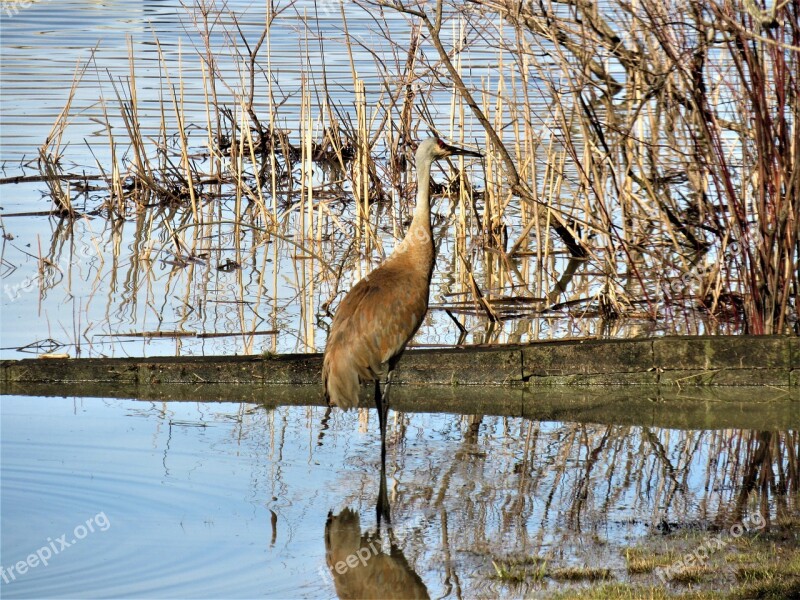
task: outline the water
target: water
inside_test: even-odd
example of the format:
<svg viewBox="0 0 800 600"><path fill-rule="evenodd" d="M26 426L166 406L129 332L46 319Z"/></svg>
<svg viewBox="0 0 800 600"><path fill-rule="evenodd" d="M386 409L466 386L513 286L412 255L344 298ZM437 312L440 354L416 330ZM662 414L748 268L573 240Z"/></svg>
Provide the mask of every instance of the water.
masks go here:
<svg viewBox="0 0 800 600"><path fill-rule="evenodd" d="M75 222L26 214L51 209L52 197L40 177L36 156L69 98L74 78L80 80L69 108L69 125L51 151L62 155L60 165L67 174L111 174L113 159L109 138L116 137L114 153L126 165L133 157L127 143L117 95L125 96L135 71L138 120L152 153L164 118L169 137L179 130L170 94L178 88L189 145L199 153L205 152L206 87L200 55L205 56L203 16L197 5L177 2L42 2L4 3L2 69L2 161L4 176L30 178L2 186L2 214L25 214L3 219L2 264L3 287L2 356L15 357L55 350L80 356L252 353L265 350L309 352L321 349L329 319L319 308L332 293L313 262L307 270L297 246L292 244L304 217L290 209L282 232L290 240L238 235L232 226L188 231L188 249L204 257L186 266L172 240L174 231L187 223L185 209L154 210L146 215L129 210L124 219L108 220L103 209L109 191L101 181L89 180L84 193L73 194L74 207L87 213ZM331 106L345 122L356 118L353 73L364 83L370 120L380 117L385 70L403 58L382 40L373 15L350 4L294 2L278 15L259 58L254 109L267 125L273 111L276 127L285 129L295 144L299 143L303 90L319 100L323 64ZM208 44L219 76L217 95L220 106L237 112L243 90L239 32L254 46L263 29L266 17L264 4L236 1L213 7ZM245 221L232 198L220 198L218 206L203 205L203 220ZM350 232L333 231L333 244L320 252L327 257L341 253ZM408 35L404 19L393 13L385 16L395 36ZM355 49L343 43L344 9ZM333 210L348 229L353 218L336 205ZM228 273L217 269L232 262L242 266ZM291 206L293 196L288 194L280 210ZM193 338L193 333L220 337ZM129 48L136 60L130 65Z"/></svg>
<svg viewBox="0 0 800 600"><path fill-rule="evenodd" d="M72 356L185 355L320 351L323 347L333 308L351 284L384 259L381 250L357 240L352 176L315 166L307 173L297 164L273 195L264 184L266 216L225 188L204 187L194 214L185 197L179 204L165 196L148 197L146 209L129 198L120 210L104 179L112 176L114 160L124 173L136 161L120 110L130 108L131 84L135 80L137 116L148 155L154 163L169 159L176 174L182 161L173 94L179 99L188 146L203 177L211 171L206 132L208 83L204 57L213 55L219 106L233 117L221 127L228 136L240 122L241 100L249 88L245 40L254 48L266 21L265 4L239 0L211 6L207 53L202 11L192 2L39 1L2 4L2 161L0 273L3 279L0 357L13 359L55 350ZM388 136L400 121L410 27L403 15L390 11L365 10L354 3L291 2L277 15L258 56L253 107L266 127L271 116L297 147L306 125L318 140L334 113L342 128L353 128L363 107L386 197L371 208L370 221L387 253L401 234L413 201L413 174L407 170L390 186ZM564 294L557 283L567 268L565 256L549 249L541 261L535 255L550 242L522 232L521 207L514 201L506 209L505 245L522 236L539 249L508 262L495 252L476 221L491 212L483 196L484 176L478 163L470 163L466 175L479 192L474 208L446 199L435 202L435 233L439 247L429 314L413 344L422 345L505 343L589 335L627 336L728 330L694 311L652 320L645 302L635 299L626 318L608 322L593 306L606 281L604 270L582 264ZM483 134L454 91L421 67L413 85L412 138L422 139L433 129L473 147L485 147ZM73 175L69 191L79 219L30 215L53 208L53 196L42 178L36 157L47 139L64 173ZM467 84L490 91L499 87L498 64L511 59L492 46L474 42L458 55ZM535 76L529 81L537 115L538 162L550 143L561 149L557 121ZM474 294L472 275L503 321L492 324ZM315 186L313 211L303 204L300 185L309 179ZM78 79L64 131L53 126L70 98L74 79ZM567 164L561 194L570 198L575 175ZM447 18L448 40L458 40L459 18ZM434 50L423 41L421 55L433 62ZM272 217L280 222L270 234L261 232ZM355 80L365 83L363 100L354 93ZM434 175L440 183L450 175L446 166ZM626 291L638 297L636 281ZM664 275L658 264L653 281Z"/></svg>
<svg viewBox="0 0 800 600"><path fill-rule="evenodd" d="M297 588L297 577L305 561L286 549L312 548L312 531L297 530L289 521L280 520L281 542L271 547L269 509L284 511L299 499L280 491L286 481L302 481L311 471L299 455L283 463L274 460L276 448L270 449L259 428L236 432L237 405L154 404L98 399L53 400L5 397L3 404L3 558L5 566L66 533L69 544L75 537L73 528L100 513L108 517L108 529L95 531L54 556L50 565L37 568L4 586L3 597L130 597L134 596L187 597L257 597L272 589L278 597ZM32 416L29 401L38 405L35 429L18 437L14 431ZM315 517L324 520L321 507Z"/></svg>
<svg viewBox="0 0 800 600"><path fill-rule="evenodd" d="M75 195L75 208L89 213L72 224L53 218L28 216L3 219L2 264L3 287L2 356L11 357L60 349L74 356L194 353L236 353L260 351L308 351L317 349L312 318L296 302L306 293L310 275L297 273L296 247L281 241L239 240L228 227L201 238L207 258L187 268L176 266L168 240L175 229L186 222L181 209L146 216L131 213L114 224L96 211L109 196L103 183L90 181L85 193ZM53 202L45 184L38 180L37 154L70 96L75 73L85 69L71 101L69 124L55 152L63 154L60 164L66 173L110 174L113 162L109 136L118 137L117 159L131 160L117 99L134 72L129 60L129 45L135 59L138 117L145 140L157 139L162 116L171 136L178 128L169 92L179 86L190 144L201 149L205 136L197 130L207 119L200 53L205 53L199 5L176 2L73 2L5 2L2 24L2 163L4 176L34 178L2 186L2 215L50 210ZM294 2L275 22L260 61L254 109L265 119L271 108L266 62L274 65L275 88L272 98L282 106L275 125L287 129L296 143L301 110L298 92L302 80L322 56L323 48L332 97L346 116L354 112L349 54L341 39L340 3ZM219 105L236 109L242 89L240 82L242 60L234 47L238 29L253 45L264 28L266 5L239 0L212 9L209 43L220 77L237 83L218 89ZM380 81L374 57L389 61L391 56L360 51L355 52L353 66L366 83L367 97L373 103ZM345 5L355 37L367 46L380 46L364 23L368 13ZM233 334L201 341L177 337L187 333ZM230 259L244 264L241 272L225 273L216 270ZM237 219L232 207L223 205L213 218ZM248 334L289 328L290 333L278 340L275 334ZM137 343L124 335L160 332ZM153 262L139 260L145 250ZM287 229L295 227L292 214Z"/></svg>
<svg viewBox="0 0 800 600"><path fill-rule="evenodd" d="M579 565L610 569L612 580L658 584L654 575L627 573L624 550L652 541L667 543L664 524L676 535L693 530L706 537L758 513L773 527L779 520L800 516L796 485L797 415L794 402L778 393L759 391L756 404L750 391L645 397L641 392L564 392L531 394L520 390L472 390L466 396L494 407L496 415L391 412L386 481L393 520L392 534L377 534L375 509L379 483L379 442L374 411L333 412L329 417L306 388L263 389L261 402L211 401L237 390L183 392L182 398L145 400L8 395L2 401L2 565L6 568L47 547L59 549L47 562L0 583L3 597L129 597L332 598L352 584L359 571L336 575L335 563L363 547L407 586L423 584L430 597L516 597L545 594L569 585L547 578L516 586L495 579L492 562L522 556L546 560L549 569ZM424 396L457 406L460 397L451 389L397 389L398 406ZM759 448L773 448L767 486L743 492L742 481L751 469L760 474Z"/></svg>

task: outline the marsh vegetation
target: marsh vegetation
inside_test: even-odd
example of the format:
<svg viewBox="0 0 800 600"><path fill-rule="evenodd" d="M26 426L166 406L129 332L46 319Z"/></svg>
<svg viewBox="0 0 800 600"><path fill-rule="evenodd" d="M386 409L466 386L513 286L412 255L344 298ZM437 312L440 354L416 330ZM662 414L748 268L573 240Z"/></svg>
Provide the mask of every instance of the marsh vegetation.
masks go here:
<svg viewBox="0 0 800 600"><path fill-rule="evenodd" d="M11 300L36 292L55 320L32 336L13 335L14 348L67 348L73 354L320 351L332 312L346 290L387 255L408 224L415 190L411 162L415 142L432 134L485 151L484 161L454 162L433 177L439 204L435 224L439 254L429 317L415 341L419 345L494 344L564 337L653 335L663 333L783 333L798 329L798 70L800 27L795 3L761 7L751 2L546 2L314 3L270 1L256 8L199 0L180 8L181 36L152 25L116 45L113 63L104 58L102 44L80 58L62 108L34 157L19 158L17 173L4 180L4 196L14 189L39 190L51 207L49 220L30 216L29 250L13 239L19 222L5 213L3 257Z"/></svg>

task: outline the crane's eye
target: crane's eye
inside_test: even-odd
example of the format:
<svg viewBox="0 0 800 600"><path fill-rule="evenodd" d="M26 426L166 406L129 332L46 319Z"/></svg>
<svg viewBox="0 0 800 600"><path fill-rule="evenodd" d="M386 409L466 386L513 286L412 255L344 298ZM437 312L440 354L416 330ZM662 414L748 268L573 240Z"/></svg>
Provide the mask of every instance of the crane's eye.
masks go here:
<svg viewBox="0 0 800 600"><path fill-rule="evenodd" d="M437 144L440 149L445 149L445 144L442 139L437 139Z"/></svg>

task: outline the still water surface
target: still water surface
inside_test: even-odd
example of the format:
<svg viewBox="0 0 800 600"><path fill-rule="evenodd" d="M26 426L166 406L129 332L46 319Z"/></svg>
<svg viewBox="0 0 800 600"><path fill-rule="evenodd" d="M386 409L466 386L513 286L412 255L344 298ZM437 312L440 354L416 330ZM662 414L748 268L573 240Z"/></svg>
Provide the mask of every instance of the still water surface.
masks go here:
<svg viewBox="0 0 800 600"><path fill-rule="evenodd" d="M350 174L330 172L316 165L307 172L296 164L273 191L267 183L259 188L278 225L266 235L248 227L268 225L247 200L206 190L197 208L158 196L143 207L130 197L118 208L109 186L115 163L124 174L136 160L122 113L134 106L146 153L154 165L169 157L173 173L180 170L179 137L183 134L198 171L210 178L207 106L211 103L206 62L212 56L216 77L216 108L238 125L249 83L246 43L254 48L267 22L266 3L237 0L223 2L42 0L7 4L20 8L2 15L0 164L3 178L20 182L0 184L0 275L3 279L0 356L14 359L51 351L77 356L139 356L311 352L323 349L331 313L345 290L383 259L384 252L360 239ZM410 21L397 13L349 2L275 2L277 13L255 63L253 108L263 123L285 132L298 148L304 131L317 141L333 120L352 131L362 109L385 198L369 209L370 225L386 253L402 235L414 198L413 174L406 168L400 181L390 182L388 140L402 117ZM473 208L450 197L435 201L434 230L439 251L431 295L432 307L414 343L420 345L515 343L572 336L623 336L704 332L703 315L661 323L642 313L637 290L629 318L608 325L593 307L606 273L595 265L583 264L566 293L560 280L568 269L565 256L526 234L517 201L508 203L505 222L491 234L511 243L518 237L538 247L509 261L498 254L477 219L497 210L483 196L483 167L475 161L464 168L478 194ZM445 77L429 41L422 40L410 83L416 95L410 115L411 139L425 138L433 130L473 148L484 148L484 136ZM456 53L464 79L494 106L501 61L514 61L490 44L474 40ZM71 179L69 190L78 219L30 215L53 208L53 196L39 176L38 151L48 138L65 174L96 177L87 181ZM502 88L531 96L536 115L537 153L561 148L539 79L532 75L526 87ZM452 17L446 23L448 45L460 49L462 19ZM482 293L503 320L494 324L480 306L471 270ZM314 206L305 207L299 185L313 181ZM69 101L65 130L52 128ZM443 164L433 176L441 184L452 174ZM567 166L562 198L573 197ZM180 98L183 128L177 123L173 98ZM200 6L211 6L207 29ZM70 101L75 73L83 74ZM309 250L334 267L327 271ZM231 122L220 128L231 135ZM364 96L354 92L363 82Z"/></svg>
<svg viewBox="0 0 800 600"><path fill-rule="evenodd" d="M379 452L377 423L369 411L333 412L327 420L323 406L278 406L267 391L259 403L5 396L2 403L2 564L7 567L50 545L60 552L2 586L2 597L147 597L334 598L354 582L334 578L330 565L364 546L407 586L422 586L431 597L537 597L569 585L546 578L514 586L497 580L492 562L516 555L546 561L548 568L579 566L609 569L612 580L659 584L652 573L633 577L626 571L625 549L689 530L715 532L754 513L763 514L769 524L800 514L796 480L797 426L796 402L760 392L758 404L750 397L595 397L573 391L573 396L472 390L472 401L494 398L503 415L391 413L387 481L393 521L392 533L376 534ZM309 402L308 390L283 390L284 401ZM397 402L412 401L424 392L400 390ZM749 475L767 484L744 490ZM453 391L430 392L452 396L441 401L458 404ZM737 428L748 422L759 426L759 431Z"/></svg>
<svg viewBox="0 0 800 600"><path fill-rule="evenodd" d="M297 247L279 238L263 239L231 227L189 229L187 249L199 257L187 264L174 255L173 232L187 222L187 207L130 211L121 219L97 211L109 198L108 186L90 179L84 193L74 193L83 183L73 181L74 207L84 215L74 221L28 214L52 209L54 200L39 177L37 154L67 103L69 116L58 151L65 174L110 175L115 158L127 166L133 158L119 104L133 106L128 97L135 81L137 121L153 158L163 122L172 141L179 130L170 94L179 95L188 144L198 157L206 153L209 90L202 60L212 55L218 80L216 94L219 109L238 114L247 82L243 40L255 47L267 19L266 3L243 0L215 3L141 0L136 2L67 0L3 4L0 107L3 123L0 133L2 176L33 178L2 185L0 273L3 278L0 356L18 358L51 350L86 356L307 352L322 349L328 317L319 307L332 297L328 282L319 282L319 264L307 263ZM385 78L401 70L407 57L393 44L407 38L408 23L396 13L373 14L351 3L301 1L275 5L277 14L257 61L254 108L264 122L288 133L292 143L299 145L303 119L314 123L314 139L320 139L330 113L322 108L323 96L342 122L353 123L357 117L354 77L363 82L368 122L374 127L392 108ZM352 240L353 212L340 197L331 206L338 225L324 234L337 238L320 253L331 263ZM424 107L427 118L413 117L420 137L427 137L429 125L447 133L452 92ZM283 235L304 243L303 211L293 208L297 196L280 191ZM246 221L237 204L213 197L201 207L201 221ZM430 343L454 343L460 331L440 312L419 337ZM471 60L484 65L474 77L486 75L491 52ZM315 172L316 183L324 194L329 182ZM211 7L207 32L200 5ZM443 253L442 271L447 289L448 260ZM346 273L345 289L361 275ZM396 231L384 239L389 249L398 235ZM75 73L83 74L70 99ZM314 97L303 114L302 97ZM223 270L234 261L240 268Z"/></svg>

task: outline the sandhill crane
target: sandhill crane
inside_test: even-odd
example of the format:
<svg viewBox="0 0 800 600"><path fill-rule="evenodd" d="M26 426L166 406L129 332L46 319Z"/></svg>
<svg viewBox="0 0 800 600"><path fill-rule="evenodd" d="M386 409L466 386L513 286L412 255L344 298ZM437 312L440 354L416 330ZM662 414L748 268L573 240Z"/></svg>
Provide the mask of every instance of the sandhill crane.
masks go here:
<svg viewBox="0 0 800 600"><path fill-rule="evenodd" d="M387 377L386 390L387 394L393 372L408 342L418 330L427 311L430 285L435 257L435 250L431 226L430 191L430 174L433 161L454 155L481 157L480 153L452 146L437 138L430 138L421 143L416 151L417 189L416 205L411 225L405 237L386 261L357 283L340 303L333 320L324 354L323 381L327 403L346 409L357 407L360 383L375 381L375 399L381 434L381 459L385 464L385 443L388 402L381 393L380 384L383 377Z"/></svg>

